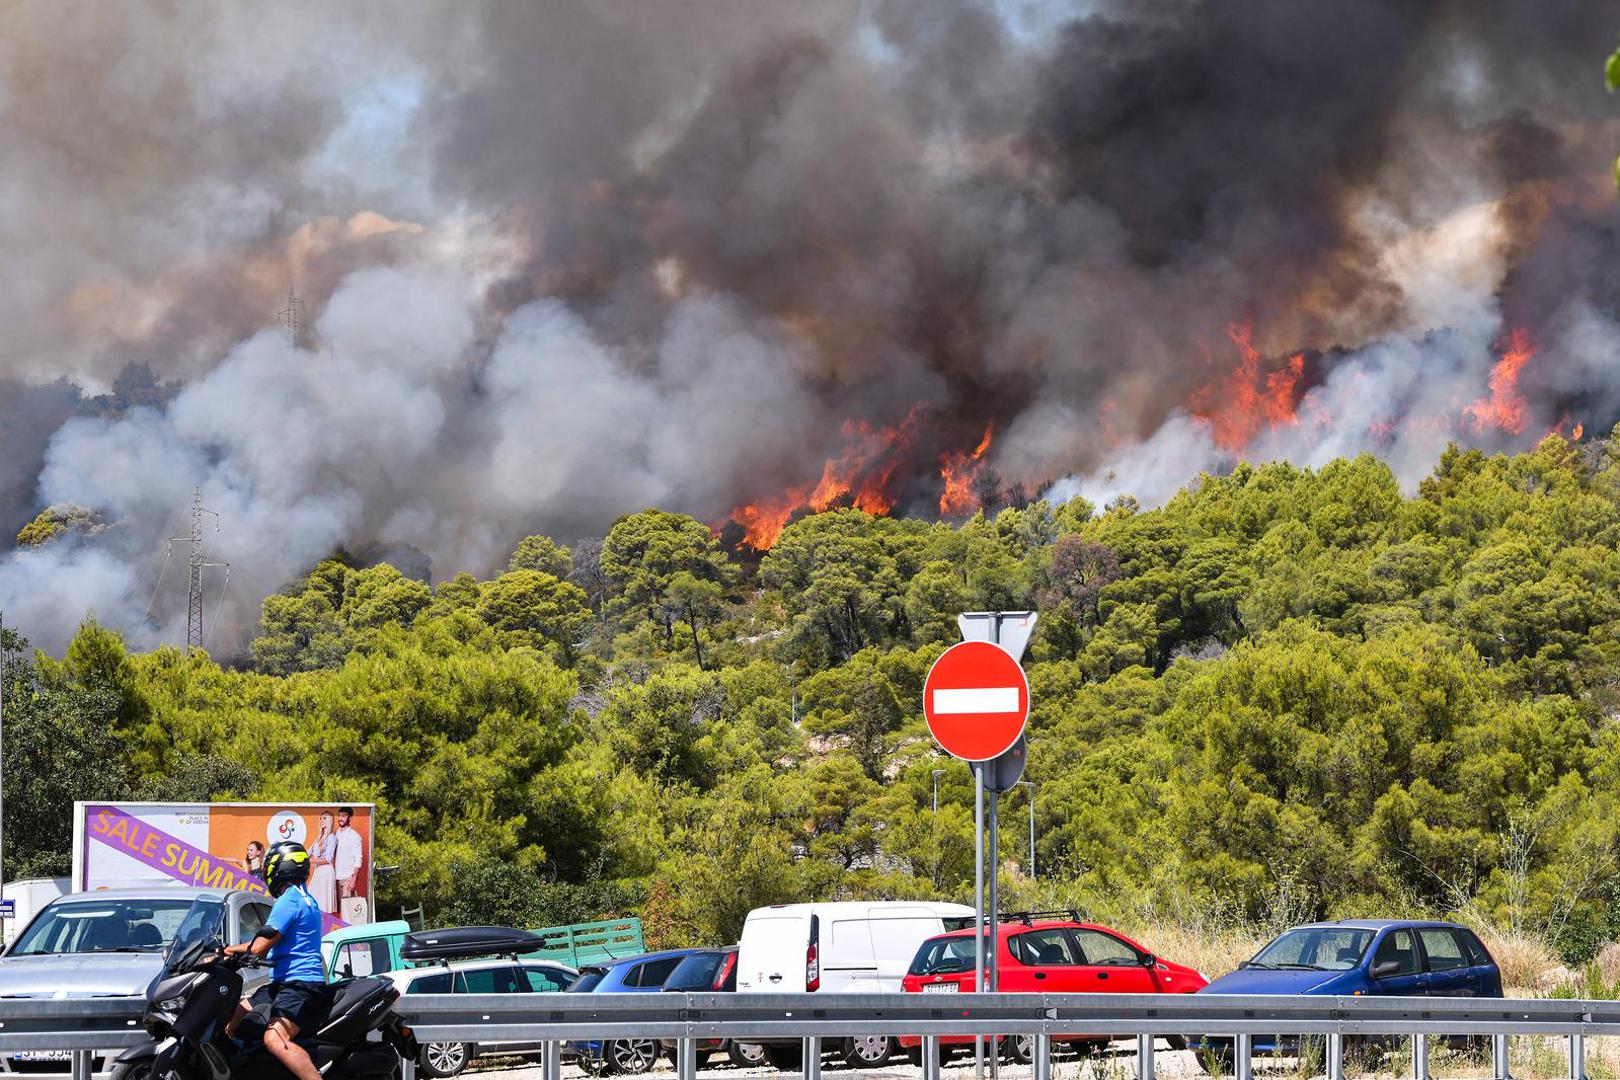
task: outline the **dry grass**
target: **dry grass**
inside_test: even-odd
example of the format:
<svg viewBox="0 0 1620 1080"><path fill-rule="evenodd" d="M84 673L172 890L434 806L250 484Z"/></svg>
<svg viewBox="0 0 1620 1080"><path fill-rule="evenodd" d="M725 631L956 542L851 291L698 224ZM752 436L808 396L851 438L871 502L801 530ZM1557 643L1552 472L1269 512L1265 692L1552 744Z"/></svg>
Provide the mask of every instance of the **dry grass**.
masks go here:
<svg viewBox="0 0 1620 1080"><path fill-rule="evenodd" d="M1551 991L1559 980L1559 974L1565 972L1556 953L1541 939L1532 935L1496 930L1487 926L1475 926L1476 930L1500 968L1505 992L1509 997L1540 997Z"/></svg>

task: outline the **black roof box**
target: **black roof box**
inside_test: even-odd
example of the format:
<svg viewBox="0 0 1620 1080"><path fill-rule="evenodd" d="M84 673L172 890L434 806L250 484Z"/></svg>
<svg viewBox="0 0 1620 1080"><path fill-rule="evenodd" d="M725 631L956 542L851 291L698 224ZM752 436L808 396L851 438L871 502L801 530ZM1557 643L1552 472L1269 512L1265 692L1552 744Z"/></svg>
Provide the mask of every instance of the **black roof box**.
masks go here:
<svg viewBox="0 0 1620 1080"><path fill-rule="evenodd" d="M417 931L406 934L400 953L401 958L410 962L436 961L506 955L531 952L541 949L544 943L542 937L527 930L504 927L476 926Z"/></svg>

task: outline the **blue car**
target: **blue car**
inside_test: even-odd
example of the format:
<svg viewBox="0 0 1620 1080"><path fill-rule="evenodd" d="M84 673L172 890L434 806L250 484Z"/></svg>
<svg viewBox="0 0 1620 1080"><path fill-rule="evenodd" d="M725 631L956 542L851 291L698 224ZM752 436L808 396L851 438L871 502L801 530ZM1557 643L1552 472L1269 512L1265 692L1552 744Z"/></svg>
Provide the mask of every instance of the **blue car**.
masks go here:
<svg viewBox="0 0 1620 1080"><path fill-rule="evenodd" d="M609 964L582 969L579 978L565 989L569 993L658 993L683 958L705 950L686 948L641 954L617 960ZM564 1043L564 1056L575 1059L585 1071L598 1075L618 1073L637 1074L647 1072L656 1062L660 1047L655 1039L625 1039L621 1040L577 1040Z"/></svg>
<svg viewBox="0 0 1620 1080"><path fill-rule="evenodd" d="M1293 927L1279 935L1236 970L1199 989L1200 994L1263 995L1354 995L1503 997L1500 969L1473 931L1451 923L1415 920L1348 920ZM1291 1054L1298 1050L1297 1038L1256 1036L1253 1040L1253 1051ZM1225 1056L1231 1052L1233 1039L1214 1036L1189 1039L1189 1047Z"/></svg>

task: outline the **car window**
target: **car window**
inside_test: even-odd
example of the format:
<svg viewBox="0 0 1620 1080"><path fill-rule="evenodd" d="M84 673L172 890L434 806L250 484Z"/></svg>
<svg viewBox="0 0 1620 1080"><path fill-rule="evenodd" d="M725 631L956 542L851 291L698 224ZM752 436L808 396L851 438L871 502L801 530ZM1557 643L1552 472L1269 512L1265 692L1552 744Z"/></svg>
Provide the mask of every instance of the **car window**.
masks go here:
<svg viewBox="0 0 1620 1080"><path fill-rule="evenodd" d="M1072 942L1067 932L1060 928L1036 930L1012 937L1008 947L1020 962L1027 965L1071 965L1077 963Z"/></svg>
<svg viewBox="0 0 1620 1080"><path fill-rule="evenodd" d="M563 970L538 966L524 966L523 973L531 992L559 992L566 988L573 977Z"/></svg>
<svg viewBox="0 0 1620 1080"><path fill-rule="evenodd" d="M1259 968L1282 968L1328 970L1350 970L1359 964L1374 936L1374 932L1365 928L1307 926L1288 930L1269 943L1248 962L1249 966Z"/></svg>
<svg viewBox="0 0 1620 1080"><path fill-rule="evenodd" d="M520 973L514 965L456 971L455 993L471 994L496 994L528 992L528 981L519 977Z"/></svg>
<svg viewBox="0 0 1620 1080"><path fill-rule="evenodd" d="M1427 958L1430 971L1446 971L1470 966L1470 962L1457 935L1449 929L1431 928L1419 930L1419 936Z"/></svg>
<svg viewBox="0 0 1620 1080"><path fill-rule="evenodd" d="M949 973L959 973L973 969L975 963L974 950L974 939L970 937L941 937L925 941L919 948L909 968L909 973L918 976ZM1018 956L1017 937L1010 944L1015 957Z"/></svg>
<svg viewBox="0 0 1620 1080"><path fill-rule="evenodd" d="M597 985L601 982L605 975L604 971L600 969L587 969L565 988L568 992L581 993L594 991Z"/></svg>
<svg viewBox="0 0 1620 1080"><path fill-rule="evenodd" d="M644 987L661 987L683 958L678 956L644 962L631 972L625 982L625 986Z"/></svg>
<svg viewBox="0 0 1620 1080"><path fill-rule="evenodd" d="M270 910L268 906L255 903L248 903L243 905L240 912L241 930L241 941L248 941L264 926Z"/></svg>
<svg viewBox="0 0 1620 1080"><path fill-rule="evenodd" d="M1394 961L1399 964L1399 968L1380 977L1413 974L1420 970L1419 960L1412 933L1404 929L1390 932L1379 944L1374 959L1374 970L1380 965L1389 961Z"/></svg>
<svg viewBox="0 0 1620 1080"><path fill-rule="evenodd" d="M1094 930L1084 929L1075 929L1070 931L1076 940L1080 954L1079 960L1081 964L1099 966L1137 966L1142 962L1135 949L1111 935Z"/></svg>
<svg viewBox="0 0 1620 1080"><path fill-rule="evenodd" d="M347 942L340 945L334 957L333 971L341 975L359 977L377 974L391 970L391 960L386 940L380 939L367 939Z"/></svg>
<svg viewBox="0 0 1620 1080"><path fill-rule="evenodd" d="M1489 953L1473 932L1466 930L1460 930L1456 932L1461 940L1473 966L1488 966L1494 963Z"/></svg>
<svg viewBox="0 0 1620 1080"><path fill-rule="evenodd" d="M717 952L705 952L691 954L681 961L662 985L664 990L697 992L711 990L716 976L728 954Z"/></svg>
<svg viewBox="0 0 1620 1080"><path fill-rule="evenodd" d="M407 994L444 994L452 992L452 974L447 971L415 978L410 984L407 990Z"/></svg>
<svg viewBox="0 0 1620 1080"><path fill-rule="evenodd" d="M193 905L191 900L103 900L51 903L29 924L12 948L9 955L29 955L107 951L159 951L175 937Z"/></svg>

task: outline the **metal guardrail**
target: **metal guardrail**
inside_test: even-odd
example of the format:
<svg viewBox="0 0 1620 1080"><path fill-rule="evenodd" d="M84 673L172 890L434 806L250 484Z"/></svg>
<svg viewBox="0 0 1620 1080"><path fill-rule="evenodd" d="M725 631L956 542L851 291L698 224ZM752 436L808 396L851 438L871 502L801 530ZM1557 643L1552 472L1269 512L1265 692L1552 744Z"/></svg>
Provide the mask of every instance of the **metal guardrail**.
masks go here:
<svg viewBox="0 0 1620 1080"><path fill-rule="evenodd" d="M941 1036L1007 1035L1032 1037L1035 1080L1051 1080L1051 1041L1082 1037L1136 1037L1138 1080L1154 1080L1154 1038L1167 1035L1206 1036L1232 1041L1231 1067L1237 1080L1252 1080L1252 1045L1256 1036L1324 1036L1327 1080L1342 1080L1346 1036L1479 1036L1492 1038L1495 1080L1511 1080L1507 1052L1509 1036L1567 1037L1570 1080L1586 1080L1585 1038L1620 1035L1620 1001L1288 996L1074 994L653 994L410 995L395 1006L422 1042L516 1042L541 1044L545 1078L558 1080L564 1041L650 1039L678 1041L677 1069L682 1080L696 1076L696 1040L724 1038L744 1041L802 1040L806 1080L819 1080L821 1042L856 1035L922 1035L925 1079L937 1080L937 1039ZM46 1050L73 1050L73 1080L88 1080L91 1050L122 1049L145 1037L138 1024L145 999L131 998L0 999L0 1054ZM1414 1080L1430 1080L1426 1038L1413 1041Z"/></svg>

